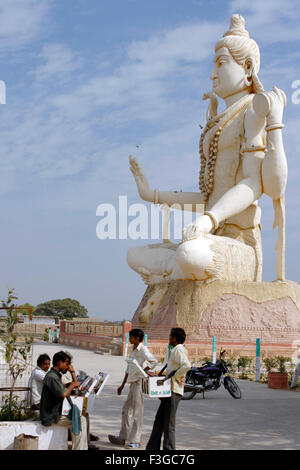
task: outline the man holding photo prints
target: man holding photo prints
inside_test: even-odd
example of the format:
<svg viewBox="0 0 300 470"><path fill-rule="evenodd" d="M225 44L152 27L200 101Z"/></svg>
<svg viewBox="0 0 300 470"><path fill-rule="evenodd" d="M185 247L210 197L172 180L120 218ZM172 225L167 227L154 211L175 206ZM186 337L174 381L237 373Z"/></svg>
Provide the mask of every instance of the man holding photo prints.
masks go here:
<svg viewBox="0 0 300 470"><path fill-rule="evenodd" d="M141 447L141 439L144 410L144 398L142 390L142 374L134 364L129 363L122 384L117 391L120 396L127 381L130 385L129 393L122 410L122 422L119 436L109 435L108 438L111 443L119 445L125 445L125 448L132 449ZM129 334L129 342L134 346L130 355L130 359L135 359L142 368L146 361L149 365L144 370L146 372L156 366L158 362L154 356L150 352L147 347L142 344L144 337L143 331L139 329L132 329ZM130 412L132 412L132 424L130 428L129 419Z"/></svg>
<svg viewBox="0 0 300 470"><path fill-rule="evenodd" d="M160 450L161 441L162 435L164 435L163 444L163 450L175 450L175 440L176 414L179 403L183 394L184 386L184 379L186 372L192 367L187 356L187 352L183 345L185 341L186 337L185 331L181 328L173 328L170 333L169 344L172 348L168 361L166 369L166 378L171 377L171 387L172 393L171 397L161 398L161 402L156 415L151 435L147 445L146 450Z"/></svg>

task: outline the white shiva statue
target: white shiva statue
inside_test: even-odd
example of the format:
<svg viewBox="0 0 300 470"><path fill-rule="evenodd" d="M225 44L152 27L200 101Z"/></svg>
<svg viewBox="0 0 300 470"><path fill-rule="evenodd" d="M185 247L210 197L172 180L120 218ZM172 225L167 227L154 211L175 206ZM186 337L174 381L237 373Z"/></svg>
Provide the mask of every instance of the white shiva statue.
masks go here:
<svg viewBox="0 0 300 470"><path fill-rule="evenodd" d="M230 28L216 44L213 67L210 77L212 81L212 92L204 94L203 99L211 99L207 114L207 122L200 139L200 153L201 167L199 181L200 192L169 192L151 189L140 163L131 156L130 165L141 199L158 204L179 204L183 211L185 204L205 204L205 212L183 230L183 239L178 245L168 242L133 248L128 251L127 260L130 267L142 276L146 283L153 284L163 281L182 279L203 281L218 279L236 281L262 281L261 211L257 202L264 192L273 199L275 215L274 226L278 226L277 259L277 280L284 280L285 219L284 194L287 178L287 165L282 139L282 118L286 100L284 92L275 87L269 92L265 92L258 76L260 65L260 54L258 45L248 34L243 16L235 14L231 18ZM218 114L218 97L225 101L226 109Z"/></svg>

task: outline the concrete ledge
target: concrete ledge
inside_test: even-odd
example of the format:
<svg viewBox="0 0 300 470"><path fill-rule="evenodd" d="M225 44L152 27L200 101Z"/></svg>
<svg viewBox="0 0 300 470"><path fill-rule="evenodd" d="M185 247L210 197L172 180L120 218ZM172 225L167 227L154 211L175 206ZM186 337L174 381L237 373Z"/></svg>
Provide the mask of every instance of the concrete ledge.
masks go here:
<svg viewBox="0 0 300 470"><path fill-rule="evenodd" d="M38 450L68 450L68 426L53 425L48 427L43 426L40 421L36 421L28 420L29 421L11 422L0 422L0 450L13 450L14 438L23 433L25 434L39 437Z"/></svg>

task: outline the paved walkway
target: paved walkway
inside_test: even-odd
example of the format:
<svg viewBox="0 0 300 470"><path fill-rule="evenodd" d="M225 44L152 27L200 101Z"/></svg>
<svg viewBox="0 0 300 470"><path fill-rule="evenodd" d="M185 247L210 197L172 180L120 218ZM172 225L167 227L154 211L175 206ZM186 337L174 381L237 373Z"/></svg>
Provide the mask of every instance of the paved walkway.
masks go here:
<svg viewBox="0 0 300 470"><path fill-rule="evenodd" d="M202 400L202 395L197 395L193 400L180 402L177 415L177 450L184 449L191 450L204 449L300 449L300 393L292 391L281 391L268 389L266 385L257 383L239 380L239 384L242 391L242 400L234 400L224 388L206 394L206 399ZM91 431L100 437L99 445L100 449L122 449L122 447L113 447L107 440L107 433L118 434L120 423L121 408L126 398L128 387L124 389L122 396L118 396L116 390L123 378L126 365L123 357L113 356L102 356L92 352L68 347L67 349L73 354L75 368L86 370L90 375L102 370L110 374L109 380L95 406L94 413L91 419ZM151 432L153 421L159 400L146 398L145 403L145 412L143 441L145 445ZM59 345L39 344L34 345L34 356L46 351L51 356L57 351L65 348Z"/></svg>

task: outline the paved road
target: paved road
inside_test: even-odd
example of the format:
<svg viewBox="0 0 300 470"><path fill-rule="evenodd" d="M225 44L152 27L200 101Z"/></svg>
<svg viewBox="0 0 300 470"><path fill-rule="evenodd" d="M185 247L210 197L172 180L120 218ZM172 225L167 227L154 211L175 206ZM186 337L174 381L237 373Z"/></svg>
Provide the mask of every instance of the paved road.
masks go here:
<svg viewBox="0 0 300 470"><path fill-rule="evenodd" d="M177 449L280 449L300 449L300 393L291 391L280 391L268 389L266 385L247 381L238 381L243 395L241 400L234 400L224 388L214 392L207 393L204 401L199 394L192 400L180 403L177 415ZM110 377L107 384L95 406L94 413L91 419L91 430L100 437L99 445L100 449L111 449L115 448L107 441L107 433L119 434L121 408L128 392L126 387L121 397L117 396L116 389L122 381L126 365L123 357L111 356L101 356L92 352L68 347L69 351L74 355L74 364L76 369L81 368L92 374L102 370L109 373ZM146 398L145 403L145 413L143 442L146 443L151 431L155 414L159 400ZM34 353L35 357L42 352L47 352L51 355L62 347L58 345L41 344L34 345Z"/></svg>

